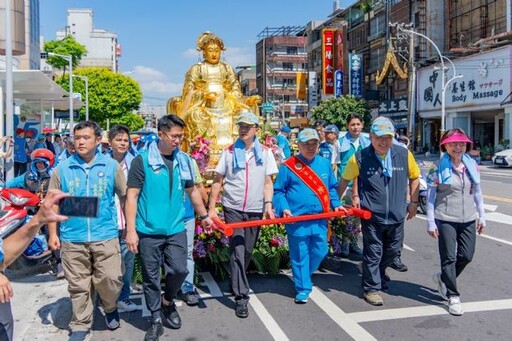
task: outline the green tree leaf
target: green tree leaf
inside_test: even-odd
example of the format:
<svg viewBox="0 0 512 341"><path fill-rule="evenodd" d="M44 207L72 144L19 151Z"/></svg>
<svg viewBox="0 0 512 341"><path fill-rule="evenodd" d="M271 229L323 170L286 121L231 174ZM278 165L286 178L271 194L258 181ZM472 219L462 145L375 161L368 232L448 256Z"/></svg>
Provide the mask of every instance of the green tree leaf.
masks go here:
<svg viewBox="0 0 512 341"><path fill-rule="evenodd" d="M66 55L72 55L72 66L74 70L79 65L83 56L87 54L87 50L85 46L77 42L73 36L69 35L64 38L60 40L56 40L48 41L44 44L43 50L46 52L52 52L57 54ZM48 56L47 63L53 67L62 70L64 76L69 64L67 60L63 58L56 56Z"/></svg>
<svg viewBox="0 0 512 341"><path fill-rule="evenodd" d="M371 117L367 102L362 99L357 99L353 96L347 95L336 98L333 98L322 102L322 103L311 110L311 117L313 121L324 120L330 124L334 124L341 130L346 130L346 118L351 113L356 113L362 116L364 121L365 127L370 127Z"/></svg>
<svg viewBox="0 0 512 341"><path fill-rule="evenodd" d="M134 126L139 126L141 121L131 116L133 111L138 109L142 98L142 92L138 83L132 78L125 75L116 73L106 68L81 68L74 70L73 74L88 77L89 119L95 121L105 128L107 118L112 122L124 122ZM73 92L81 92L83 101L85 99L85 83L77 78L73 78ZM68 77L61 76L55 81L68 91L69 83ZM84 118L85 112L85 106L81 110L81 117ZM127 118L122 118L127 115Z"/></svg>

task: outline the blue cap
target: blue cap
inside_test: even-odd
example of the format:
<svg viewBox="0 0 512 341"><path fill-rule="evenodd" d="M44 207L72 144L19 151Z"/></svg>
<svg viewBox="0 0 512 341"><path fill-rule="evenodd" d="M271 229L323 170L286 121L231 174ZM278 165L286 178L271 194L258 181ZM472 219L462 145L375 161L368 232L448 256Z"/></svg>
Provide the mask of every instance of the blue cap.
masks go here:
<svg viewBox="0 0 512 341"><path fill-rule="evenodd" d="M380 116L373 120L370 132L378 136L390 135L393 136L395 135L395 131L394 127L392 123L388 118Z"/></svg>
<svg viewBox="0 0 512 341"><path fill-rule="evenodd" d="M292 132L291 131L290 127L286 126L282 126L284 127L281 127L281 132L288 133Z"/></svg>
<svg viewBox="0 0 512 341"><path fill-rule="evenodd" d="M319 137L317 132L316 131L316 130L309 128L307 128L299 132L297 140L298 140L298 142L304 143L310 140L314 139L319 140Z"/></svg>
<svg viewBox="0 0 512 341"><path fill-rule="evenodd" d="M37 141L40 141L45 140L45 136L41 134L40 133L37 137Z"/></svg>
<svg viewBox="0 0 512 341"><path fill-rule="evenodd" d="M327 133L329 132L338 134L339 132L339 130L336 125L332 124L329 124L331 125L327 125L324 129L324 132Z"/></svg>
<svg viewBox="0 0 512 341"><path fill-rule="evenodd" d="M236 123L237 125L241 123L252 125L258 125L259 121L258 122L258 117L253 114L253 113L249 111L245 111L241 113Z"/></svg>

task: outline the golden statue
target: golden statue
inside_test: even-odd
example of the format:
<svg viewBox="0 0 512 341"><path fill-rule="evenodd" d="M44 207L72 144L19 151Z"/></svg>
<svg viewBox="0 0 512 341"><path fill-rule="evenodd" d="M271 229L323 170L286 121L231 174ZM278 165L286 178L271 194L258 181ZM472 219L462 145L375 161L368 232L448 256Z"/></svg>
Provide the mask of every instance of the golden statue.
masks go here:
<svg viewBox="0 0 512 341"><path fill-rule="evenodd" d="M187 72L181 97L172 97L167 104L168 113L176 114L184 120L187 126L186 131L186 138L189 144L198 136L203 136L212 141L211 147L214 154L219 153L224 148L233 143L237 135L236 121L242 110L249 110L258 115L258 104L262 102L260 96L243 97L237 75L231 66L219 60L225 48L222 39L211 32L203 32L197 40L197 51L203 51L204 60L192 66Z"/></svg>

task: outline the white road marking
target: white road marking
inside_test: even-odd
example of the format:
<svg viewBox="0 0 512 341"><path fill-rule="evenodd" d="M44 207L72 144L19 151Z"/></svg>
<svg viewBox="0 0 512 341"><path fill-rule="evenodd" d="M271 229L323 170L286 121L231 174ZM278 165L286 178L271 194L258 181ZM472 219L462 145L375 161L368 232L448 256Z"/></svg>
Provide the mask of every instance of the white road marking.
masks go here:
<svg viewBox="0 0 512 341"><path fill-rule="evenodd" d="M222 297L224 296L218 285L209 272L201 272L200 274L204 281L203 283L208 287L209 293L204 293L200 294L200 297L203 298Z"/></svg>
<svg viewBox="0 0 512 341"><path fill-rule="evenodd" d="M361 326L352 318L340 308L325 295L317 288L313 286L313 290L310 296L311 300L315 302L330 318L348 334L355 340L378 340Z"/></svg>
<svg viewBox="0 0 512 341"><path fill-rule="evenodd" d="M508 215L502 213L496 212L493 212L486 214L486 220L488 221L492 221L504 224L511 225L512 225L512 217Z"/></svg>
<svg viewBox="0 0 512 341"><path fill-rule="evenodd" d="M484 209L490 211L495 212L497 210L498 206L496 205L484 204Z"/></svg>
<svg viewBox="0 0 512 341"><path fill-rule="evenodd" d="M279 326L268 311L254 293L251 291L249 295L250 297L249 303L257 315L263 323L269 332L275 340L284 341L288 341L289 339L284 332Z"/></svg>
<svg viewBox="0 0 512 341"><path fill-rule="evenodd" d="M374 311L357 312L347 314L350 318L359 323L389 320L411 318L450 314L447 312L447 306L432 305L430 306L424 306L405 308L389 309ZM465 313L487 311L503 310L512 309L512 299L505 299L501 300L496 300L473 302L463 303L463 309Z"/></svg>
<svg viewBox="0 0 512 341"><path fill-rule="evenodd" d="M484 234L480 234L482 235L478 235L478 236L489 239L495 241L505 244L510 245L512 246L512 242L510 241L505 240L491 236Z"/></svg>
<svg viewBox="0 0 512 341"><path fill-rule="evenodd" d="M310 295L310 299L316 303L333 321L355 340L365 340L372 341L377 339L373 336L346 313L318 289L317 287L313 286L313 289ZM290 270L282 272L293 282L293 277Z"/></svg>
<svg viewBox="0 0 512 341"><path fill-rule="evenodd" d="M414 252L416 251L404 243L403 246L403 248L410 251Z"/></svg>

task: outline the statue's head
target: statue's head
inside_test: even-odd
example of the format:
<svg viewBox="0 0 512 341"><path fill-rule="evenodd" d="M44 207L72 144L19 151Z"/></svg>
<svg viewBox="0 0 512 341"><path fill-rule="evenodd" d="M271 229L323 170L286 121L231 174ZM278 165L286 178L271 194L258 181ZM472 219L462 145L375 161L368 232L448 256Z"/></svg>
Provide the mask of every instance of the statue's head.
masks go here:
<svg viewBox="0 0 512 341"><path fill-rule="evenodd" d="M203 57L208 63L213 64L217 64L220 60L221 53L225 50L224 44L221 38L211 32L206 32L202 33L197 42L197 51L203 51Z"/></svg>

